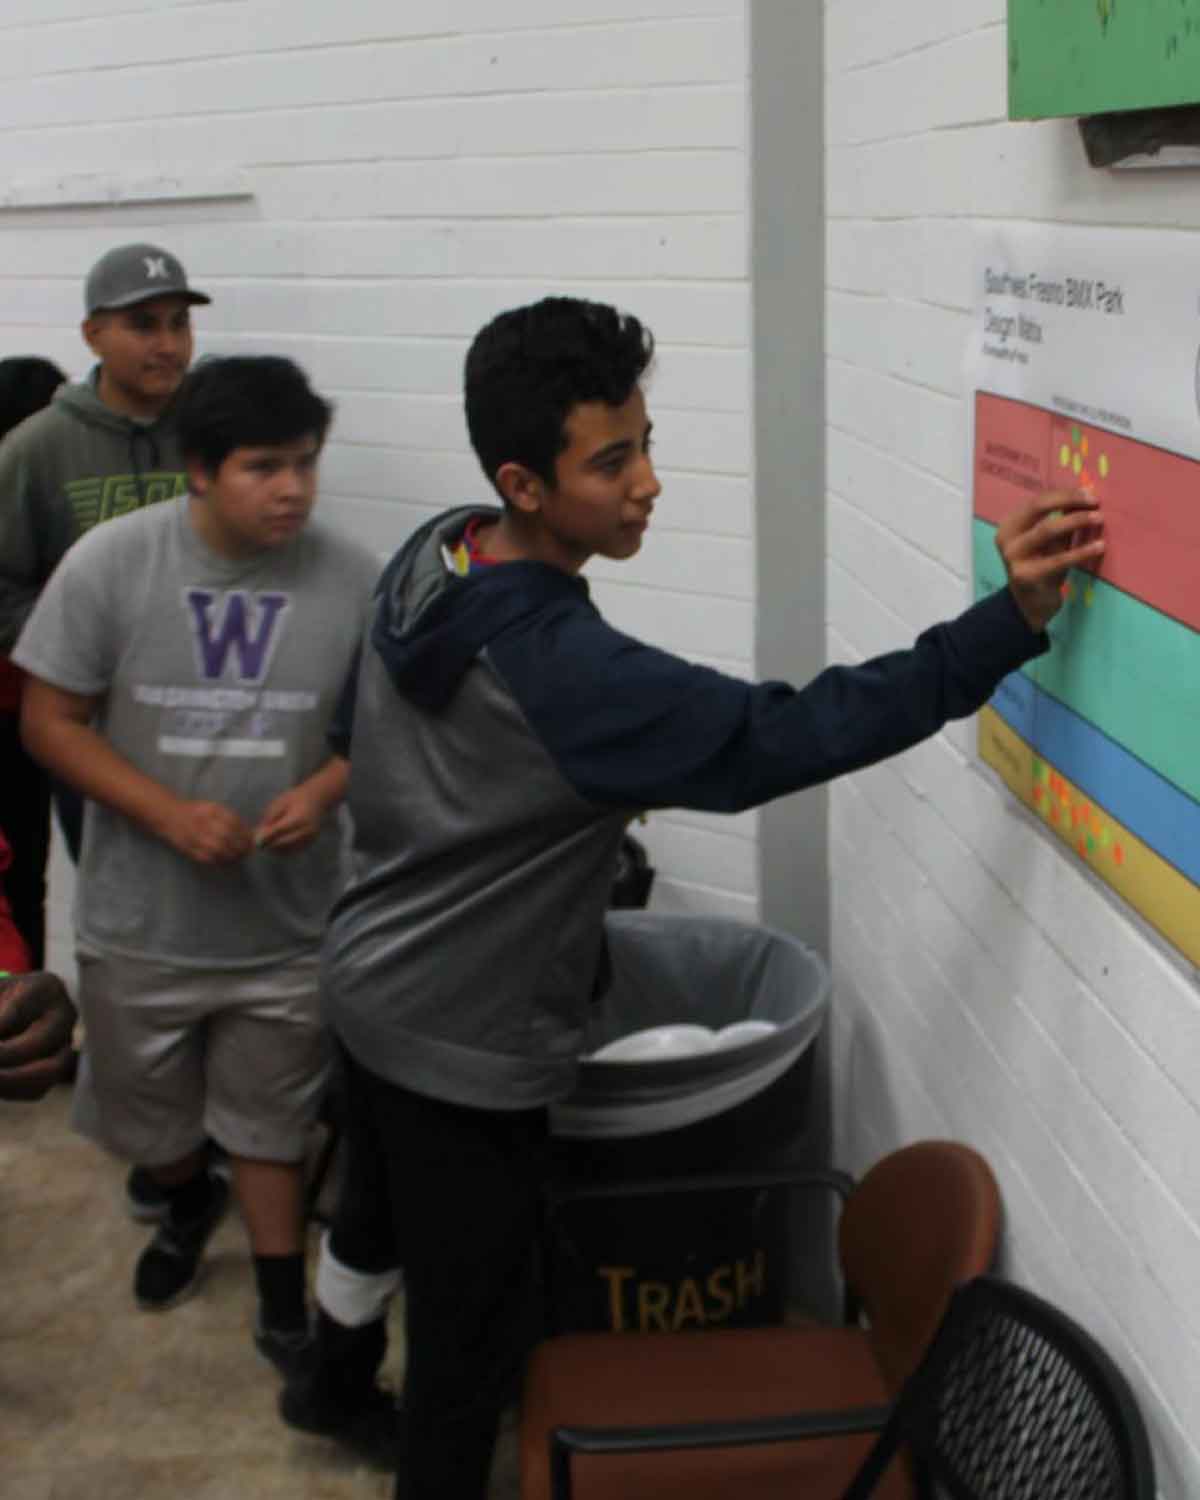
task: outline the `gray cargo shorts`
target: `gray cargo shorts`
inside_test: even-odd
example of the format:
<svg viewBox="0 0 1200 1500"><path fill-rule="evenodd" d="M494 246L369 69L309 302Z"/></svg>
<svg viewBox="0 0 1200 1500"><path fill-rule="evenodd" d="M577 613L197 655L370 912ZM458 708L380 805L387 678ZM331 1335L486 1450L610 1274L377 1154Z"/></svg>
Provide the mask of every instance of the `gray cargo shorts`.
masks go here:
<svg viewBox="0 0 1200 1500"><path fill-rule="evenodd" d="M74 1093L72 1125L122 1158L142 1165L163 1166L182 1159L211 1137L235 1156L274 1162L300 1162L324 1092L330 1057L329 1041L318 1011L318 958L314 955L253 970L195 970L80 949L78 1005L84 1026L83 1054Z"/></svg>

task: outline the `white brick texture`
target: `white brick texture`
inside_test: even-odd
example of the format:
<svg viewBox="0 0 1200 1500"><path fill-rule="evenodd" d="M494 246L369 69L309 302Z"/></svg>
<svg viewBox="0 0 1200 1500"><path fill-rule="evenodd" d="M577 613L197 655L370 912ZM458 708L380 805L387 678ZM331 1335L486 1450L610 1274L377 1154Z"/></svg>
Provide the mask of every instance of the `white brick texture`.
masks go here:
<svg viewBox="0 0 1200 1500"><path fill-rule="evenodd" d="M1152 1429L1163 1495L1180 1500L1200 1494L1200 1193L1193 1161L1200 1141L1200 1015L1195 978L1031 823L973 762L969 727L960 726L897 761L843 782L833 793L831 846L837 1015L835 1053L839 1154L854 1168L915 1135L944 1132L977 1143L998 1169L1007 1208L1003 1268L1075 1312L1129 1374ZM1157 225L1178 232L1168 254L1200 255L1195 173L1111 174L1088 169L1072 122L1007 122L1003 0L931 0L915 8L880 0L827 0L826 15L828 271L829 644L832 659L852 661L899 642L966 601L968 565L963 360L972 292L970 236L976 218Z"/></svg>
<svg viewBox="0 0 1200 1500"><path fill-rule="evenodd" d="M76 331L83 271L120 239L158 238L176 250L215 303L195 316L200 351L267 350L292 355L337 402L339 415L323 467L323 508L386 554L437 507L488 494L466 441L459 392L462 359L473 332L500 309L555 291L612 300L644 317L660 349L649 390L664 490L645 552L628 568L596 567L596 594L617 624L694 658L746 675L754 659L746 128L747 48L744 0L410 0L353 0L342 7L306 0L6 0L0 20L0 179L45 206L0 212L0 332L7 350L43 350L77 373L87 362ZM679 910L756 910L756 821L655 814L644 831L659 872L659 900ZM157 174L179 177L225 169L246 174L251 200L55 208L63 173L120 181ZM56 864L59 930L69 881Z"/></svg>

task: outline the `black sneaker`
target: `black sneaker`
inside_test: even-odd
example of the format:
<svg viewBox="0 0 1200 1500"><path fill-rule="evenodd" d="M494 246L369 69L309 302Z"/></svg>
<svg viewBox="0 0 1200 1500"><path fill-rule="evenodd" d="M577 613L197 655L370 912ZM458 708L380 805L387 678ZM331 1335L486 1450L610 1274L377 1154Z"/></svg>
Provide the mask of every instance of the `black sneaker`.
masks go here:
<svg viewBox="0 0 1200 1500"><path fill-rule="evenodd" d="M194 1288L198 1279L201 1256L205 1245L226 1211L229 1198L229 1186L223 1177L209 1176L209 1204L200 1217L180 1225L168 1216L139 1258L135 1269L134 1294L137 1304L145 1310L164 1310L185 1299Z"/></svg>
<svg viewBox="0 0 1200 1500"><path fill-rule="evenodd" d="M374 1384L351 1405L322 1398L313 1382L302 1381L287 1384L280 1394L278 1408L281 1418L290 1426L306 1433L334 1439L372 1465L385 1470L393 1470L399 1465L403 1446L401 1414L394 1395Z"/></svg>
<svg viewBox="0 0 1200 1500"><path fill-rule="evenodd" d="M254 1342L259 1354L272 1363L288 1382L298 1380L309 1372L315 1357L315 1343L310 1329L306 1327L292 1330L275 1329L257 1324L254 1333Z"/></svg>

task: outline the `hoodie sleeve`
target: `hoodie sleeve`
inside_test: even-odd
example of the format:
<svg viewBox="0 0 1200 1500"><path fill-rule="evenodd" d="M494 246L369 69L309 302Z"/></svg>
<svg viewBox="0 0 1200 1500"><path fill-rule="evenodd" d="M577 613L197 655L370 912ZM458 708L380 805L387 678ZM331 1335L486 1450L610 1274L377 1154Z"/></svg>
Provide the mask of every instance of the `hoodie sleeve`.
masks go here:
<svg viewBox="0 0 1200 1500"><path fill-rule="evenodd" d="M738 811L861 768L898 753L984 705L1003 677L1049 647L1047 637L1031 632L1005 588L948 622L924 631L911 649L884 655L855 667L830 667L800 690L782 682L748 683L651 648L613 630L594 612L559 610L501 635L488 647L489 660L505 681L532 727L575 790L593 802L629 807L684 806L713 811Z"/></svg>
<svg viewBox="0 0 1200 1500"><path fill-rule="evenodd" d="M9 655L44 585L73 538L73 523L63 524L61 497L51 493L41 477L35 425L40 413L9 433L0 443L0 655Z"/></svg>
<svg viewBox="0 0 1200 1500"><path fill-rule="evenodd" d="M30 468L24 446L15 433L0 443L0 654L9 655L36 600L40 587L33 519L36 505Z"/></svg>

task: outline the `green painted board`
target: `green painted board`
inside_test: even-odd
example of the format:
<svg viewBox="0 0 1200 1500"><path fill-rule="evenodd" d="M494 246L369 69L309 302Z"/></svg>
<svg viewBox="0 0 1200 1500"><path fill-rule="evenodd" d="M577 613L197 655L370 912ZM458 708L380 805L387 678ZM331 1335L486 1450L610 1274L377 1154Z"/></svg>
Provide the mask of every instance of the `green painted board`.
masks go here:
<svg viewBox="0 0 1200 1500"><path fill-rule="evenodd" d="M1115 111L1200 103L1200 0L1008 0L1009 112L1011 118L1088 115Z"/></svg>

